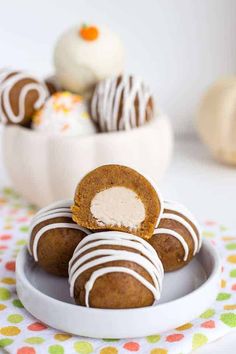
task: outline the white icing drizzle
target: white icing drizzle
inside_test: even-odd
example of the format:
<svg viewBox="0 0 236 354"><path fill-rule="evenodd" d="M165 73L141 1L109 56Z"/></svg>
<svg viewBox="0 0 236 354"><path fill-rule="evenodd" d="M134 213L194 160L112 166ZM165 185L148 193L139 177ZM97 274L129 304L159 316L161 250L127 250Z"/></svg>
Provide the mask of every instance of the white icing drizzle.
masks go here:
<svg viewBox="0 0 236 354"><path fill-rule="evenodd" d="M189 222L184 219L181 215L172 214L171 211L174 211L187 217L195 226L199 230L197 222L194 219L192 215L186 208L179 204L175 202L168 201L164 201L164 211L161 216L161 220L163 219L167 219L176 221L181 224L187 229L191 236L193 240L194 245L193 256L200 250L201 244L201 235L200 231L196 232ZM183 236L179 233L173 230L166 228L158 228L158 225L157 225L154 232L154 236L162 234L166 234L174 237L179 240L183 247L184 251L184 261L186 261L188 257L189 253L189 247Z"/></svg>
<svg viewBox="0 0 236 354"><path fill-rule="evenodd" d="M42 106L49 94L48 88L46 86L43 82L37 82L29 83L23 86L19 95L18 110L18 115L14 114L10 101L10 93L15 84L20 81L24 79L31 79L36 80L33 76L26 73L20 72L15 72L11 70L7 69L0 72L0 115L1 119L5 124L9 120L14 123L19 123L24 120L25 114L25 101L27 94L31 91L37 91L38 97L34 104L34 109L38 109ZM12 73L15 73L8 78L6 77Z"/></svg>
<svg viewBox="0 0 236 354"><path fill-rule="evenodd" d="M118 85L117 84L118 78L115 77L107 79L99 83L96 88L91 103L91 111L93 119L98 123L102 131L128 130L138 126L144 124L146 120L146 114L148 115L147 120L151 119L153 112L147 109L148 102L151 97L151 93L148 87L138 78L125 75L122 76ZM139 106L138 111L138 117L136 112L134 103L137 98ZM119 119L119 110L122 97L123 97L122 104L122 114Z"/></svg>
<svg viewBox="0 0 236 354"><path fill-rule="evenodd" d="M30 229L30 238L32 237L32 233L35 227L41 223L45 221L52 220L59 217L68 218L68 222L64 222L56 223L52 221L52 223L41 228L35 235L33 240L32 253L30 246L30 239L28 245L28 249L30 253L34 257L35 261L38 261L38 257L37 253L38 245L40 239L47 231L55 229L62 228L75 229L83 231L87 235L91 233L89 230L77 224L72 221L72 213L70 208L72 201L65 200L67 201L62 201L54 203L40 210L33 218L31 222Z"/></svg>
<svg viewBox="0 0 236 354"><path fill-rule="evenodd" d="M70 293L73 298L75 280L85 271L99 265L114 261L131 261L143 267L148 273L152 279L153 284L140 275L139 273L126 267L116 266L106 266L93 272L85 286L85 303L88 308L89 306L89 295L97 279L105 274L117 272L127 273L131 275L151 291L155 300L159 299L162 285L162 281L164 273L162 264L153 247L144 240L136 236L122 232L109 231L107 232L103 232L95 233L85 237L78 245L69 264L69 271ZM106 247L110 245L131 248L140 252L141 253L136 253L129 250L118 249L110 249ZM81 256L85 251L89 251L89 252ZM104 246L100 249L97 249L98 246Z"/></svg>

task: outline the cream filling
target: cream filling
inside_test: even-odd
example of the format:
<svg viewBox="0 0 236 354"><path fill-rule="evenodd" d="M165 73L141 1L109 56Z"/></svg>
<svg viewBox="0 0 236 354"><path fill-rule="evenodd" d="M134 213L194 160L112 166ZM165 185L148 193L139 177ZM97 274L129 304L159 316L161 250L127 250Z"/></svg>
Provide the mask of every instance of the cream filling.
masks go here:
<svg viewBox="0 0 236 354"><path fill-rule="evenodd" d="M130 229L134 229L138 228L145 218L145 209L144 205L141 200L135 192L127 188L123 187L112 187L107 189L96 194L92 200L90 205L90 209L91 213L99 225L115 225L121 227L121 226L126 227Z"/></svg>

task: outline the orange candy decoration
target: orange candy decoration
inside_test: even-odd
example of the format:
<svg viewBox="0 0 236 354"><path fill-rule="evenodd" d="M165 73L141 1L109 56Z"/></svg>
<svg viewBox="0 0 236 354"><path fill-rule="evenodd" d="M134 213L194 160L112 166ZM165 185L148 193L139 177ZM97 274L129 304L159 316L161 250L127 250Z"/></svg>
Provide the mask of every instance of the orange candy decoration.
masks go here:
<svg viewBox="0 0 236 354"><path fill-rule="evenodd" d="M89 41L93 41L97 39L99 35L99 31L97 27L93 26L91 26L83 25L80 30L80 35L84 40Z"/></svg>

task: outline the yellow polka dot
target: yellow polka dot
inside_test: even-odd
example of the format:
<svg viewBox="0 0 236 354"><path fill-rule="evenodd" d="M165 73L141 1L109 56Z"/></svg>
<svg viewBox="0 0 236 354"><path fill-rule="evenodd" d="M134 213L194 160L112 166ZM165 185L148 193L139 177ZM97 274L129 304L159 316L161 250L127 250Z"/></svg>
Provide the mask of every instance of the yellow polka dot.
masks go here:
<svg viewBox="0 0 236 354"><path fill-rule="evenodd" d="M118 354L118 350L114 347L108 346L110 347L107 347L103 348L100 352L100 354Z"/></svg>
<svg viewBox="0 0 236 354"><path fill-rule="evenodd" d="M223 278L221 281L221 288L225 288L226 286L226 282Z"/></svg>
<svg viewBox="0 0 236 354"><path fill-rule="evenodd" d="M169 352L165 349L161 348L156 348L152 350L151 350L150 354L166 354Z"/></svg>
<svg viewBox="0 0 236 354"><path fill-rule="evenodd" d="M0 311L4 310L4 308L5 310L7 306L3 304L0 304Z"/></svg>
<svg viewBox="0 0 236 354"><path fill-rule="evenodd" d="M236 254L235 254L228 256L227 259L228 262L236 264Z"/></svg>
<svg viewBox="0 0 236 354"><path fill-rule="evenodd" d="M61 341L65 341L73 336L70 335L65 333L59 333L54 335L54 339Z"/></svg>
<svg viewBox="0 0 236 354"><path fill-rule="evenodd" d="M193 325L191 323L187 323L183 325L176 328L176 330L181 331L187 330L191 328L192 328Z"/></svg>
<svg viewBox="0 0 236 354"><path fill-rule="evenodd" d="M5 277L7 278L2 278L1 281L2 283L10 285L15 285L16 283L15 279L13 278L9 278Z"/></svg>
<svg viewBox="0 0 236 354"><path fill-rule="evenodd" d="M225 305L224 308L226 310L235 310L236 309L236 305Z"/></svg>
<svg viewBox="0 0 236 354"><path fill-rule="evenodd" d="M17 335L21 332L19 328L15 326L6 326L8 327L4 327L0 329L0 333L3 335L8 336L13 336Z"/></svg>

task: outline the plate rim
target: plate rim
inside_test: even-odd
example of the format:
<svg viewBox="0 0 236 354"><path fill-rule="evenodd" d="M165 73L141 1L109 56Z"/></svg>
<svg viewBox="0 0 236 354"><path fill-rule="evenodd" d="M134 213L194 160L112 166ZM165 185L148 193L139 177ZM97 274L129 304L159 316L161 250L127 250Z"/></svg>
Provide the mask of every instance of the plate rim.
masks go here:
<svg viewBox="0 0 236 354"><path fill-rule="evenodd" d="M35 293L39 296L41 296L49 302L57 303L59 307L60 306L64 306L73 307L82 311L100 313L98 312L109 313L126 313L128 312L132 314L132 312L146 312L151 310L156 307L160 308L164 308L168 304L178 305L178 302L182 301L188 298L192 295L204 290L204 289L209 283L213 282L216 277L218 278L221 267L221 262L220 257L217 251L213 245L209 241L204 239L203 242L202 247L206 248L210 252L212 256L214 261L214 265L212 270L210 274L204 282L199 286L195 289L189 293L174 300L171 300L164 303L139 308L117 309L104 309L88 307L82 306L56 299L42 292L38 289L33 286L28 279L24 271L24 264L28 255L27 246L24 246L19 253L16 260L16 278L20 278L23 283Z"/></svg>

